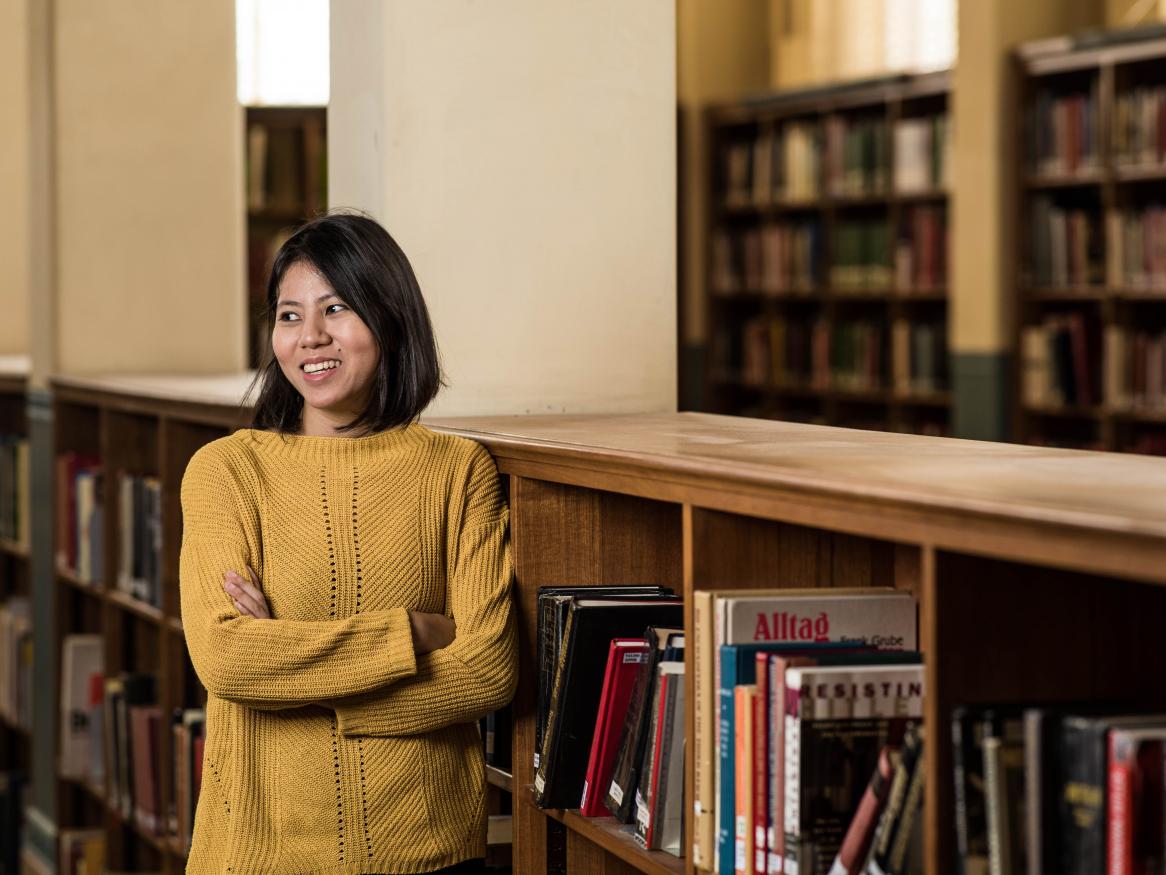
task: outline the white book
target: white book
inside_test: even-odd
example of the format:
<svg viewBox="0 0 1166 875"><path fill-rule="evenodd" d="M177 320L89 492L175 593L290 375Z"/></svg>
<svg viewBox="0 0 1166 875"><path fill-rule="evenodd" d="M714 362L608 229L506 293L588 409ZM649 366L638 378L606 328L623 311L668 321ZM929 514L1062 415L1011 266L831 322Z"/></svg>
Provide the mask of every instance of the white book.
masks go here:
<svg viewBox="0 0 1166 875"><path fill-rule="evenodd" d="M104 673L103 638L99 635L68 635L62 643L61 734L59 770L63 776L79 779L86 777L91 757L92 736L90 729L89 689L91 675Z"/></svg>

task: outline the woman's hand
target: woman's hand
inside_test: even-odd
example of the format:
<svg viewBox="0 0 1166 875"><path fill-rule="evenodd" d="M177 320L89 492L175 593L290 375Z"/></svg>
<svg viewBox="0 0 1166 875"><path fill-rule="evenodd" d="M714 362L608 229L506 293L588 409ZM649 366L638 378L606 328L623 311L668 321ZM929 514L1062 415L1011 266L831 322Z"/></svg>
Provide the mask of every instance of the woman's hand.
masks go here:
<svg viewBox="0 0 1166 875"><path fill-rule="evenodd" d="M443 614L409 611L410 624L412 628L415 654L419 656L429 652L447 647L453 642L455 636L456 628L454 621Z"/></svg>
<svg viewBox="0 0 1166 875"><path fill-rule="evenodd" d="M259 619L271 619L271 613L266 600L259 586L259 581L251 566L246 566L249 580L245 580L237 573L233 571L226 572L224 576L224 588L234 601L235 607L239 610L241 615Z"/></svg>

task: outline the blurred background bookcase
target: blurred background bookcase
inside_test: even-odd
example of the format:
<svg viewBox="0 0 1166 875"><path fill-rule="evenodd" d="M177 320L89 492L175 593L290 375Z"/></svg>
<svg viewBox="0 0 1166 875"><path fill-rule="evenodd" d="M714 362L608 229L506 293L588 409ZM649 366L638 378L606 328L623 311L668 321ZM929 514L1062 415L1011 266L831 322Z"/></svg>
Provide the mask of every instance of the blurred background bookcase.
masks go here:
<svg viewBox="0 0 1166 875"><path fill-rule="evenodd" d="M30 599L31 570L28 531L28 483L27 360L16 357L0 357L0 452L4 452L4 480L7 484L0 497L6 506L0 513L0 636L0 662L5 676L0 688L5 691L0 704L0 818L0 835L17 826L21 801L27 794L27 784L32 758L31 710L32 646ZM12 866L17 848L7 845L0 850L0 866ZM24 466L23 475L12 469Z"/></svg>
<svg viewBox="0 0 1166 875"><path fill-rule="evenodd" d="M1099 449L1160 453L1166 451L1166 398L1163 383L1166 336L1166 254L1161 248L1166 219L1166 38L1079 48L1067 39L1044 40L1021 48L1017 57L1020 83L1016 130L1021 138L1017 296L1015 437L1025 442Z"/></svg>
<svg viewBox="0 0 1166 875"><path fill-rule="evenodd" d="M249 344L250 367L257 367L269 333L264 306L266 280L274 254L296 227L327 208L327 188L326 107L299 106L291 107L246 107L246 178Z"/></svg>
<svg viewBox="0 0 1166 875"><path fill-rule="evenodd" d="M709 150L707 316L711 345L705 390L707 411L887 430L947 434L951 423L947 352L948 73L942 72L762 96L753 101L710 107L707 116Z"/></svg>

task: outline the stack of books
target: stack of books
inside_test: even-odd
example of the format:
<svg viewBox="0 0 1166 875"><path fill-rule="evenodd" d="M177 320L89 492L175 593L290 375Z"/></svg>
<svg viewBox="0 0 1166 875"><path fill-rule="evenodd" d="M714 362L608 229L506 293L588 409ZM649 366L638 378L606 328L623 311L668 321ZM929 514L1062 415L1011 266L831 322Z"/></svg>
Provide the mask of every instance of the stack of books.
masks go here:
<svg viewBox="0 0 1166 875"><path fill-rule="evenodd" d="M1142 329L1130 330L1123 326L1110 324L1106 327L1103 383L1106 403L1116 409L1166 410L1166 330L1154 331Z"/></svg>
<svg viewBox="0 0 1166 875"><path fill-rule="evenodd" d="M1160 167L1166 157L1166 85L1142 85L1117 94L1114 108L1112 149L1115 162L1120 165L1142 167Z"/></svg>
<svg viewBox="0 0 1166 875"><path fill-rule="evenodd" d="M0 715L10 724L28 730L32 727L33 689L32 684L33 636L31 606L27 598L20 596L10 598L0 606Z"/></svg>
<svg viewBox="0 0 1166 875"><path fill-rule="evenodd" d="M853 292L870 291L883 291L889 289L892 276L890 264L891 252L889 223L885 217L868 219L840 221L838 225L836 244L833 250L830 271L830 284L836 290Z"/></svg>
<svg viewBox="0 0 1166 875"><path fill-rule="evenodd" d="M926 116L900 119L894 125L894 190L900 194L925 193L947 190L948 180L950 139L948 135L948 118L945 113Z"/></svg>
<svg viewBox="0 0 1166 875"><path fill-rule="evenodd" d="M887 123L884 117L852 117L833 115L828 118L825 125L825 170L827 191L834 197L856 197L886 193L890 171L890 149Z"/></svg>
<svg viewBox="0 0 1166 875"><path fill-rule="evenodd" d="M94 455L69 452L58 457L56 464L56 544L58 569L96 587L101 587L103 560L103 476L100 460Z"/></svg>
<svg viewBox="0 0 1166 875"><path fill-rule="evenodd" d="M894 284L900 292L925 291L943 287L947 280L947 264L948 232L945 208L932 206L914 206L904 210L895 249Z"/></svg>
<svg viewBox="0 0 1166 875"><path fill-rule="evenodd" d="M1151 204L1140 208L1109 212L1107 224L1107 253L1110 282L1128 292L1147 292L1166 289L1166 208L1158 204Z"/></svg>
<svg viewBox="0 0 1166 875"><path fill-rule="evenodd" d="M893 347L892 354L895 391L902 393L927 393L946 390L948 380L946 327L941 320L913 322L898 317L893 324Z"/></svg>
<svg viewBox="0 0 1166 875"><path fill-rule="evenodd" d="M116 585L119 591L155 607L161 608L161 567L162 533L161 483L157 477L136 475L120 470L118 477L119 552Z"/></svg>
<svg viewBox="0 0 1166 875"><path fill-rule="evenodd" d="M1041 323L1024 327L1022 338L1022 390L1025 403L1037 406L1089 406L1099 403L1099 369L1093 365L1100 361L1101 329L1096 315L1082 310L1047 315Z"/></svg>
<svg viewBox="0 0 1166 875"><path fill-rule="evenodd" d="M1099 211L1081 207L1056 205L1048 196L1033 197L1031 209L1032 259L1030 285L1057 289L1103 285L1105 281L1104 243Z"/></svg>
<svg viewBox="0 0 1166 875"><path fill-rule="evenodd" d="M1044 88L1038 93L1029 115L1028 152L1031 170L1041 176L1071 176L1095 171L1100 165L1100 144L1098 118L1099 102L1097 81L1095 77L1088 91L1071 91L1058 93Z"/></svg>

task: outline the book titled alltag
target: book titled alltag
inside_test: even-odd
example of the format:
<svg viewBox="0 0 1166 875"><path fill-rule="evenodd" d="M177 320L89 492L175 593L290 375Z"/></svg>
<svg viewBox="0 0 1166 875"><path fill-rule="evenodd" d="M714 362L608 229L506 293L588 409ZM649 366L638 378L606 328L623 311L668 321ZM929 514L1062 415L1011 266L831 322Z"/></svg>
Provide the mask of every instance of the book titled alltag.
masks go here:
<svg viewBox="0 0 1166 875"><path fill-rule="evenodd" d="M787 875L826 875L841 846L847 828L853 818L883 746L899 746L909 725L921 723L923 702L923 666L842 666L791 668L786 673L785 793L784 808L785 850L784 870Z"/></svg>
<svg viewBox="0 0 1166 875"><path fill-rule="evenodd" d="M696 867L721 870L718 851L719 793L720 785L718 696L722 687L720 665L721 646L729 644L766 643L793 645L833 643L892 650L914 650L917 645L917 607L912 595L891 588L806 588L698 591L694 595L693 647L694 745L694 819L693 856Z"/></svg>

